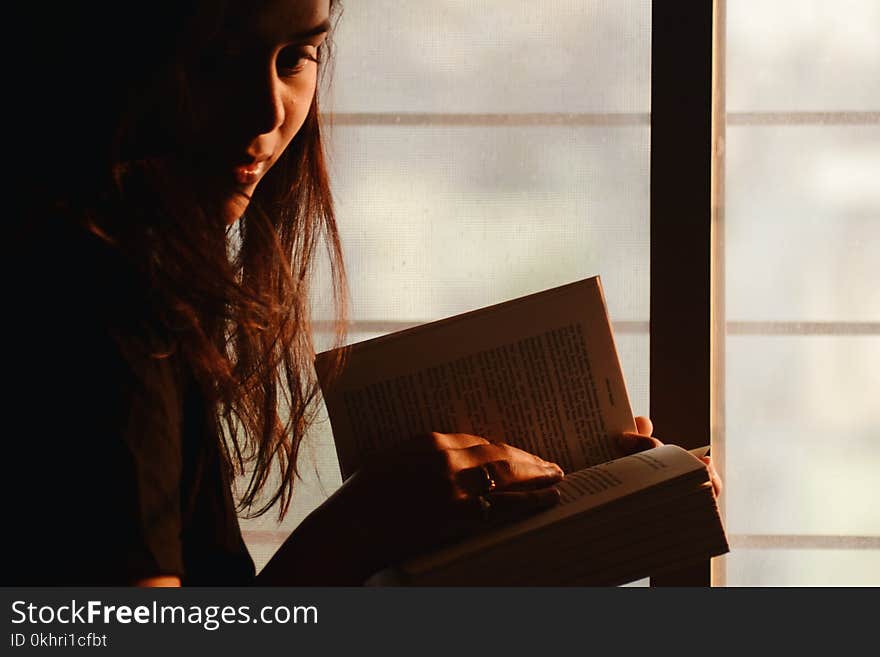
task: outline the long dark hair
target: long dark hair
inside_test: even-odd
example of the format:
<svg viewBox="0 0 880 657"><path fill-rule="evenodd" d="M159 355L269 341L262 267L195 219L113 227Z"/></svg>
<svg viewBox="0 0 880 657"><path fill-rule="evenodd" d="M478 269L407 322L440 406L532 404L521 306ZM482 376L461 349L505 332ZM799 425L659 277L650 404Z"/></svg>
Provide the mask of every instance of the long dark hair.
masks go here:
<svg viewBox="0 0 880 657"><path fill-rule="evenodd" d="M156 154L162 150L166 117L187 114L187 57L222 19L227 2L169 0L150 4L149 15L126 19L125 10L102 5L100 15L87 16L77 2L72 16L55 18L55 29L37 55L47 65L78 66L84 77L68 76L70 88L51 92L71 94L65 117L75 116L77 125L52 142L58 153L58 174L33 182L29 194L41 202L29 219L49 216L73 222L120 254L137 271L168 339L161 349L151 349L148 358L174 358L200 388L231 474L249 474L248 484L238 503L248 516L262 515L277 503L279 520L287 513L296 476L300 444L317 408L319 390L314 376L310 308L312 275L323 245L331 268L330 288L335 301L337 345L344 338L346 282L323 145L317 90L305 122L288 148L262 180L243 218L228 228L193 185L184 184ZM323 46L320 87L325 85L330 39ZM87 38L101 30L101 48L89 45ZM278 484L268 495L264 494L274 470L278 475ZM106 70L89 73L91 59L106 65ZM125 334L116 336L124 353L130 348ZM62 51L75 38L77 57ZM89 99L88 106L75 110L78 95ZM116 31L103 29L115 19L121 21ZM334 17L339 17L339 2L331 2ZM121 76L112 88L106 85L111 76ZM136 49L148 48L149 57Z"/></svg>

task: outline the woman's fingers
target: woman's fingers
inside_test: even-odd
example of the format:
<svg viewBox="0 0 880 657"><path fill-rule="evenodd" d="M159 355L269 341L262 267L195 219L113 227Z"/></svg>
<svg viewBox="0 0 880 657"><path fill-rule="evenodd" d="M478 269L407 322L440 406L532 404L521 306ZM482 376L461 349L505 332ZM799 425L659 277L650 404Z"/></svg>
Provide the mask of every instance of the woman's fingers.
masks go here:
<svg viewBox="0 0 880 657"><path fill-rule="evenodd" d="M631 454L663 445L662 441L652 437L653 429L653 423L648 417L638 416L635 420L637 432L626 432L618 437L619 443L626 452ZM712 462L711 457L706 456L699 458L706 464L716 498L720 495L723 489L723 483Z"/></svg>
<svg viewBox="0 0 880 657"><path fill-rule="evenodd" d="M635 416L636 432L625 432L617 438L619 443L625 452L629 454L635 453L656 447L664 444L659 440L652 437L653 429L653 424L649 417L642 416Z"/></svg>
<svg viewBox="0 0 880 657"><path fill-rule="evenodd" d="M458 471L455 476L456 484L465 494L472 495L483 494L498 490L519 491L550 486L563 479L563 473L561 469L554 465L547 466L506 461L492 461L475 466L466 468Z"/></svg>
<svg viewBox="0 0 880 657"><path fill-rule="evenodd" d="M699 459L707 465L707 468L716 498L720 495L723 489L723 483L713 464L710 456L706 456Z"/></svg>
<svg viewBox="0 0 880 657"><path fill-rule="evenodd" d="M450 466L455 475L456 485L467 494L484 494L496 489L502 490L532 488L551 485L562 479L563 471L559 466L527 452L504 444L481 444L449 452Z"/></svg>
<svg viewBox="0 0 880 657"><path fill-rule="evenodd" d="M653 424L649 417L642 416L638 416L633 419L635 419L636 429L637 429L636 433L645 436L652 436L653 432Z"/></svg>
<svg viewBox="0 0 880 657"><path fill-rule="evenodd" d="M484 445L489 444L489 441L481 437L468 434L458 433L441 433L433 432L427 436L427 440L428 444L431 448L439 450L448 449L459 449L466 448L478 445Z"/></svg>

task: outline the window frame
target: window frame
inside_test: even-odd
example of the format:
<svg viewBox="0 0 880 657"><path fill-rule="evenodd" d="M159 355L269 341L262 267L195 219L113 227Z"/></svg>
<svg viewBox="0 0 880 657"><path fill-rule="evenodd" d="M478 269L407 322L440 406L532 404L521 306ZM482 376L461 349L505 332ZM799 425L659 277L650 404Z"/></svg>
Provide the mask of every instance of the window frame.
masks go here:
<svg viewBox="0 0 880 657"><path fill-rule="evenodd" d="M657 437L674 437L675 442L689 449L701 446L710 438L716 461L720 445L714 440L712 415L713 367L713 327L723 323L723 307L713 316L713 285L718 285L720 249L713 253L715 226L712 205L715 164L713 157L713 88L715 65L714 33L716 2L705 0L685 3L652 1L650 183L650 413ZM712 584L709 560L651 578L651 586L708 586Z"/></svg>

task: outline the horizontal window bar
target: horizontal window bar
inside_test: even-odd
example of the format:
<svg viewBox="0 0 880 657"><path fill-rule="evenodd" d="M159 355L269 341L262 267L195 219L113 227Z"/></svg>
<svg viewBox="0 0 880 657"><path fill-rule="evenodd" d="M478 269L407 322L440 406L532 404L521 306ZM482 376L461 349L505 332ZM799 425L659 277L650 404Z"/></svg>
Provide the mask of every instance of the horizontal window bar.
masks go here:
<svg viewBox="0 0 880 657"><path fill-rule="evenodd" d="M731 548L776 549L844 549L849 550L880 549L880 536L847 536L825 535L762 535L732 534L728 536Z"/></svg>
<svg viewBox="0 0 880 657"><path fill-rule="evenodd" d="M498 127L513 126L626 126L650 124L650 113L629 112L589 113L439 113L378 112L374 113L329 113L325 115L331 124L345 126L476 126ZM853 125L880 124L880 112L863 111L807 112L731 112L726 115L727 124L731 126L754 125Z"/></svg>
<svg viewBox="0 0 880 657"><path fill-rule="evenodd" d="M383 320L356 320L348 323L348 330L367 333L388 333L402 330L422 324L429 320L420 321L410 320L393 321ZM649 322L627 321L613 322L614 333L648 333L649 327ZM315 321L312 328L318 332L329 332L334 330L334 323L327 321Z"/></svg>
<svg viewBox="0 0 880 657"><path fill-rule="evenodd" d="M798 322L776 321L771 322L749 321L729 321L727 325L727 335L823 335L842 336L865 335L880 335L880 322ZM416 326L431 320L355 320L348 323L348 330L369 333L388 333ZM621 334L647 334L649 330L649 321L620 321L613 323L614 332ZM329 321L314 321L313 328L319 332L328 332L333 330L333 323Z"/></svg>
<svg viewBox="0 0 880 657"><path fill-rule="evenodd" d="M770 322L748 321L730 321L726 323L728 335L831 335L838 336L861 335L880 335L880 322L788 322L778 321Z"/></svg>
<svg viewBox="0 0 880 657"><path fill-rule="evenodd" d="M332 125L385 126L401 125L412 126L428 126L432 125L455 126L545 126L562 125L566 126L649 125L651 116L647 113L405 113L392 113L334 113L327 115Z"/></svg>
<svg viewBox="0 0 880 657"><path fill-rule="evenodd" d="M731 126L752 125L853 125L880 124L880 112L839 111L841 112L732 112L727 114L727 124Z"/></svg>

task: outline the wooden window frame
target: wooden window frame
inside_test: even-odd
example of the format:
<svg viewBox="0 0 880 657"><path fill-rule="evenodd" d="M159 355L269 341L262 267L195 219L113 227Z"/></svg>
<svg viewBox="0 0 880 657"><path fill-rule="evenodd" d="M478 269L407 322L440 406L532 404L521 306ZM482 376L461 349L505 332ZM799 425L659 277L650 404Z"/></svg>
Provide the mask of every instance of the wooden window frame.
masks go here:
<svg viewBox="0 0 880 657"><path fill-rule="evenodd" d="M720 283L713 275L713 121L713 29L716 6L713 1L675 2L653 1L652 6L650 225L650 413L657 436L691 449L707 443L712 435L712 393L713 286ZM711 586L711 569L708 561L651 578L651 586Z"/></svg>

